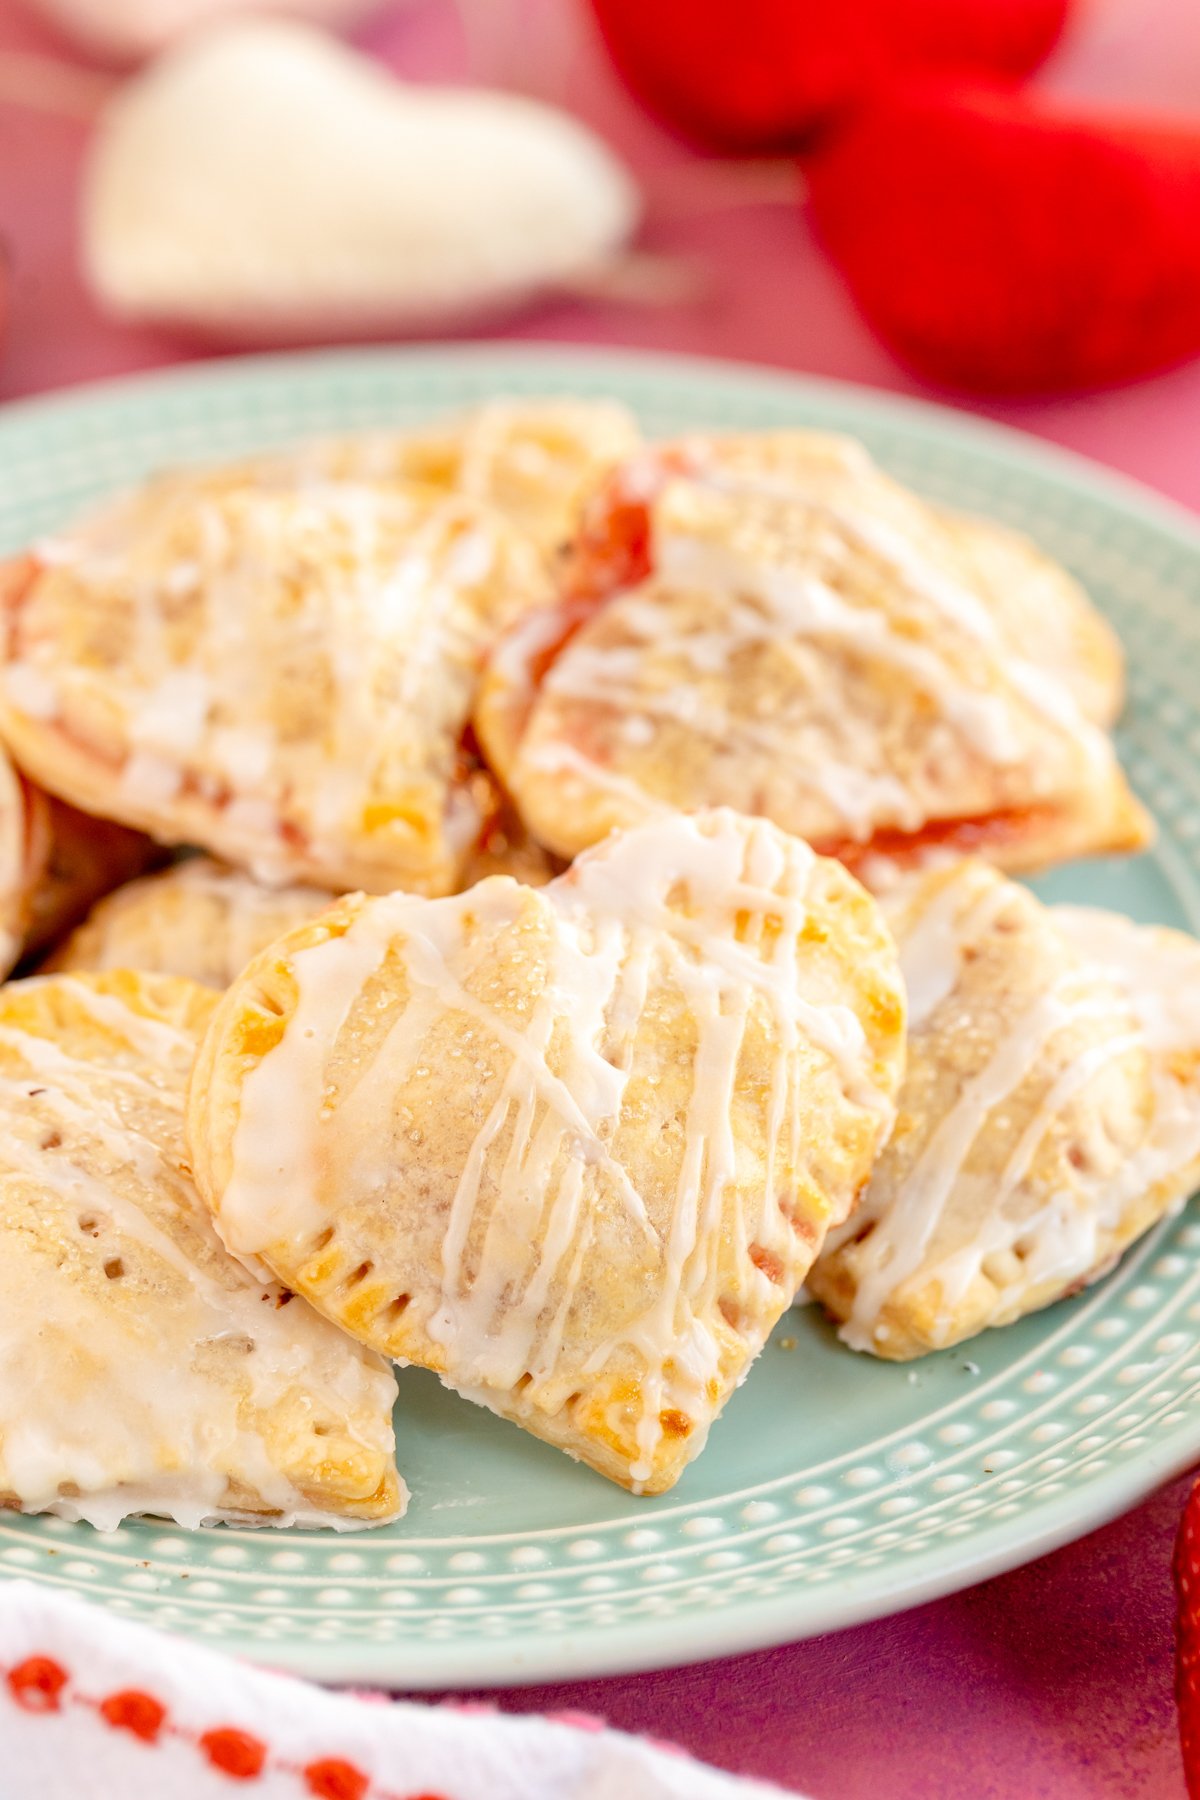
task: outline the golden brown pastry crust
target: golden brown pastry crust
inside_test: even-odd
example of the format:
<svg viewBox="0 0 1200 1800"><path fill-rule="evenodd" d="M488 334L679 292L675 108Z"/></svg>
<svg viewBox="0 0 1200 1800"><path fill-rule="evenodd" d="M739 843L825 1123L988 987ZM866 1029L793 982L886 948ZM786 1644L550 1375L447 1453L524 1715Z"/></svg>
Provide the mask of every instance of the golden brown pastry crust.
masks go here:
<svg viewBox="0 0 1200 1800"><path fill-rule="evenodd" d="M306 475L422 484L441 492L461 495L496 508L553 563L577 530L583 504L617 464L636 453L642 440L635 420L625 407L613 401L534 397L501 399L411 430L366 432L318 442L286 455L286 461Z"/></svg>
<svg viewBox="0 0 1200 1800"><path fill-rule="evenodd" d="M1051 1303L1106 1272L1126 1247L1188 1194L1200 1173L1200 944L1100 914L1101 932L1117 951L1097 954L1097 930L1071 909L1049 908L981 863L967 862L907 884L887 901L910 993L909 1056L896 1127L852 1219L832 1234L806 1285L843 1322L842 1335L853 1347L900 1360L957 1343ZM1137 965L1138 979L1122 979L1120 958ZM1154 1021L1175 1007L1174 1033Z"/></svg>
<svg viewBox="0 0 1200 1800"><path fill-rule="evenodd" d="M316 916L333 904L334 896L323 889L303 886L272 888L239 871L205 857L193 857L107 894L43 965L43 972L130 969L180 977L223 990L260 951L295 925Z"/></svg>
<svg viewBox="0 0 1200 1800"><path fill-rule="evenodd" d="M205 1519L348 1525L394 1518L404 1498L394 1467L390 1411L395 1387L387 1371L277 1286L259 1281L225 1253L188 1176L183 1141L184 1096L195 1046L216 998L188 981L123 972L40 978L8 985L0 995L0 1277L5 1325L0 1386L0 1503L112 1525L133 1511L198 1523Z"/></svg>
<svg viewBox="0 0 1200 1800"><path fill-rule="evenodd" d="M765 817L857 867L868 881L937 847L961 854L970 848L1015 871L1091 851L1141 848L1150 822L1129 791L1107 740L1026 642L1026 602L1004 609L936 515L879 474L856 445L799 432L695 441L644 455L619 473L583 529L568 601L522 621L494 652L475 712L480 742L532 833L558 854L569 857L607 832L674 809L726 803ZM1100 713L1113 702L1099 669L1113 652L1112 638L1064 576L1054 642L1087 637L1089 664L1077 683Z"/></svg>
<svg viewBox="0 0 1200 1800"><path fill-rule="evenodd" d="M448 1384L637 1491L661 1492L677 1479L803 1277L830 1223L845 1216L888 1125L903 1054L903 1006L892 945L871 899L844 871L763 822L719 812L612 839L541 891L494 879L453 900L351 898L273 946L231 988L220 1004L194 1073L188 1130L197 1181L230 1248L260 1258L344 1328L393 1357L434 1368Z"/></svg>
<svg viewBox="0 0 1200 1800"><path fill-rule="evenodd" d="M221 472L154 483L11 570L5 592L6 664L0 684L0 727L19 765L50 790L91 811L143 828L164 842L199 843L275 882L306 880L332 888L452 890L497 805L492 783L473 765L464 738L483 656L500 630L546 594L539 558L499 517L472 502L394 486L254 482Z"/></svg>

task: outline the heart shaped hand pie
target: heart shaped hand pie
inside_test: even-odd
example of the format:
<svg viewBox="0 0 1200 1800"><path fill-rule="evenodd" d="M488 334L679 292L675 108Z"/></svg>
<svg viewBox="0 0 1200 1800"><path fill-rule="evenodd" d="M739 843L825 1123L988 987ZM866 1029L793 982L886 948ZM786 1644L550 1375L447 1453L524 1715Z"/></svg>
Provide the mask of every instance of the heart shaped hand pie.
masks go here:
<svg viewBox="0 0 1200 1800"><path fill-rule="evenodd" d="M203 857L191 857L156 874L126 883L100 899L85 919L41 965L43 972L129 969L183 977L222 990L264 949L293 927L318 916L333 903L328 891L306 886L268 887L241 871ZM540 849L515 830L511 838L495 832L464 870L463 888L494 874L506 873L532 886L550 881L555 868Z"/></svg>
<svg viewBox="0 0 1200 1800"><path fill-rule="evenodd" d="M808 1288L844 1322L842 1336L854 1347L899 1360L953 1344L1057 1300L1104 1273L1131 1242L1189 1194L1200 1171L1200 944L1182 935L1072 908L1049 908L981 863L966 862L904 885L885 904L900 947L910 998L909 1057L896 1128L853 1218L833 1232L809 1279Z"/></svg>
<svg viewBox="0 0 1200 1800"><path fill-rule="evenodd" d="M846 872L767 823L722 812L665 821L608 841L540 891L493 879L452 900L352 897L266 951L223 997L196 1065L188 1115L196 1179L232 1252L264 1262L338 1324L390 1356L434 1368L446 1383L638 1491L661 1492L677 1478L801 1282L830 1224L845 1218L889 1126L903 1059L903 999L893 946L874 903Z"/></svg>
<svg viewBox="0 0 1200 1800"><path fill-rule="evenodd" d="M312 479L415 483L485 503L501 512L517 531L532 540L547 559L554 560L578 529L583 504L611 471L640 448L640 433L631 412L615 401L537 398L488 402L458 417L410 430L363 432L315 443L269 459L272 466Z"/></svg>
<svg viewBox="0 0 1200 1800"><path fill-rule="evenodd" d="M253 481L233 469L155 483L8 570L0 724L18 763L51 790L94 812L141 827L163 841L198 843L272 881L310 881L333 888L453 890L496 807L494 789L473 767L464 737L484 655L500 630L547 593L539 554L486 507L395 485Z"/></svg>
<svg viewBox="0 0 1200 1800"><path fill-rule="evenodd" d="M864 870L918 859L931 849L977 848L1016 870L1088 851L1142 846L1150 825L1127 789L1109 743L1080 707L1107 718L1119 703L1120 659L1111 635L1064 573L1051 582L1023 543L954 529L877 472L857 445L809 434L783 433L743 439L699 440L645 456L619 472L590 515L575 558L572 602L524 620L494 654L476 712L479 737L534 836L563 856L665 809L736 803ZM1029 642L1029 601L1004 602L1014 566L1034 572L1046 621Z"/></svg>
<svg viewBox="0 0 1200 1800"><path fill-rule="evenodd" d="M131 970L180 977L223 990L257 954L289 929L319 915L333 903L326 890L303 886L267 887L243 872L197 856L119 888L102 898L84 921L41 966L44 972Z"/></svg>
<svg viewBox="0 0 1200 1800"><path fill-rule="evenodd" d="M82 916L97 897L121 881L140 874L155 858L154 846L138 832L83 814L20 777L5 753L0 749L0 979L25 955L34 955Z"/></svg>
<svg viewBox="0 0 1200 1800"><path fill-rule="evenodd" d="M0 1353L0 1504L82 1518L110 1530L129 1513L148 1513L196 1526L204 1520L346 1526L395 1518L406 1496L394 1469L391 1413L395 1389L388 1370L299 1302L254 1278L224 1251L187 1175L183 1142L184 1098L196 1045L216 998L190 982L125 973L53 977L6 985L0 995L0 1277L4 1330Z"/></svg>
<svg viewBox="0 0 1200 1800"><path fill-rule="evenodd" d="M634 181L600 141L566 113L510 93L401 84L377 63L302 25L258 19L216 27L183 42L121 90L103 113L91 153L84 203L84 261L100 301L122 316L169 322L244 339L369 331L426 329L511 306L542 289L594 272L634 231L640 206Z"/></svg>

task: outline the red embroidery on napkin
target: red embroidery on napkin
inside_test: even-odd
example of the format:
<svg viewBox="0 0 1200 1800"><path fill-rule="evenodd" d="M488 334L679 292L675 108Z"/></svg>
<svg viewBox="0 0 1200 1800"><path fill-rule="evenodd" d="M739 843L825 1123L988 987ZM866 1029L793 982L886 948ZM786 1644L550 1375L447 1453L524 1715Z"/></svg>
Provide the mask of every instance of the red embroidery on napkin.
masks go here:
<svg viewBox="0 0 1200 1800"><path fill-rule="evenodd" d="M201 1734L172 1722L164 1704L144 1690L126 1689L99 1698L69 1687L70 1674L59 1662L45 1655L30 1656L0 1675L16 1703L30 1713L58 1713L65 1702L95 1711L112 1728L127 1731L151 1747L165 1736L190 1744L216 1768L232 1780L250 1782L272 1773L288 1775L302 1781L311 1800L454 1800L443 1791L398 1792L375 1785L366 1773L341 1758L321 1758L302 1766L271 1755L270 1746L246 1731L230 1726L213 1727ZM603 1722L588 1714L566 1712L551 1716L557 1722L586 1731L604 1730ZM496 1712L494 1705L467 1704L455 1709L467 1712Z"/></svg>
<svg viewBox="0 0 1200 1800"><path fill-rule="evenodd" d="M198 1740L199 1747L213 1765L235 1780L255 1780L262 1772L267 1757L267 1746L250 1734L234 1728L217 1728L204 1733Z"/></svg>
<svg viewBox="0 0 1200 1800"><path fill-rule="evenodd" d="M339 1759L324 1759L305 1765L303 1772L310 1793L318 1800L365 1800L370 1785L369 1778L352 1765Z"/></svg>
<svg viewBox="0 0 1200 1800"><path fill-rule="evenodd" d="M107 1697L100 1702L98 1709L100 1714L111 1727L126 1730L145 1743L156 1742L167 1716L165 1707L151 1695L139 1690L124 1690Z"/></svg>
<svg viewBox="0 0 1200 1800"><path fill-rule="evenodd" d="M55 1712L60 1710L60 1695L68 1680L67 1672L56 1661L44 1656L34 1656L26 1659L8 1672L7 1683L14 1699L26 1710L32 1712Z"/></svg>

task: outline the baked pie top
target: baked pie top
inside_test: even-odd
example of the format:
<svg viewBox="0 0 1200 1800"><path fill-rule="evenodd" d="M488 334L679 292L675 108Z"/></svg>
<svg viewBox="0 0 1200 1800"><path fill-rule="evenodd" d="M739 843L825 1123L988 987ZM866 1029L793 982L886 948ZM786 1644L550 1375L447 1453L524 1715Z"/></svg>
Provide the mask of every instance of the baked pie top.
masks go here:
<svg viewBox="0 0 1200 1800"><path fill-rule="evenodd" d="M469 501L411 489L338 482L277 486L220 473L155 483L8 569L6 665L0 685L0 725L19 764L57 794L170 842L195 842L271 881L308 880L331 888L408 886L434 892L452 889L495 808L495 795L464 737L483 657L496 635L547 591L538 555L496 515Z"/></svg>
<svg viewBox="0 0 1200 1800"><path fill-rule="evenodd" d="M182 976L207 986L224 990L257 954L293 927L322 913L334 900L327 890L301 885L270 887L240 870L200 855L115 889L99 900L85 919L42 964L43 971L131 969ZM556 869L551 860L503 816L462 871L464 888L492 874L507 873L532 886L550 881Z"/></svg>
<svg viewBox="0 0 1200 1800"><path fill-rule="evenodd" d="M873 864L914 858L938 847L973 847L1017 869L1090 849L1141 846L1150 826L1122 779L1109 742L1079 703L1106 717L1119 690L1119 659L1111 635L1067 578L1041 584L1047 630L1030 634L1028 603L1000 606L995 564L1026 555L993 533L989 579L979 576L981 527L968 556L934 513L878 473L858 446L810 434L784 433L741 439L698 440L646 453L620 469L590 511L575 554L569 597L555 608L525 616L493 654L475 715L482 746L535 837L566 857L618 827L673 809L728 802L762 815L873 876ZM1080 644L1074 683L1037 658L1062 666L1066 641Z"/></svg>
<svg viewBox="0 0 1200 1800"><path fill-rule="evenodd" d="M884 905L899 946L911 1005L908 1067L894 1132L850 1221L832 1233L807 1285L843 1322L842 1335L853 1347L900 1359L951 1344L1045 1305L1104 1273L1131 1241L1189 1193L1200 1171L1200 945L1178 933L1156 932L1112 917L1050 907L979 862L966 862L904 885Z"/></svg>
<svg viewBox="0 0 1200 1800"><path fill-rule="evenodd" d="M124 969L179 976L213 988L224 989L259 952L292 927L321 913L334 902L329 891L306 886L268 887L247 874L204 857L192 857L158 873L127 884L106 895L43 965L44 972Z"/></svg>
<svg viewBox="0 0 1200 1800"><path fill-rule="evenodd" d="M636 422L626 408L613 401L535 398L489 402L456 417L407 430L361 432L319 442L287 454L287 462L305 473L340 479L417 482L444 492L462 495L496 508L548 558L554 558L576 531L583 502L613 467L636 452L641 442Z"/></svg>
<svg viewBox="0 0 1200 1800"><path fill-rule="evenodd" d="M216 997L186 981L125 973L38 978L0 991L0 1294L0 1500L33 1511L53 1511L110 1529L129 1513L148 1512L191 1525L215 1519L344 1527L396 1517L405 1498L394 1469L391 1415L395 1381L381 1363L275 1284L264 1284L226 1254L188 1177L183 1141L184 1094L197 1040Z"/></svg>
<svg viewBox="0 0 1200 1800"><path fill-rule="evenodd" d="M188 1128L197 1181L232 1252L263 1261L345 1329L395 1358L435 1368L447 1383L639 1491L660 1492L675 1480L802 1280L830 1222L844 1218L889 1125L903 1058L903 1000L892 945L873 902L844 870L766 823L721 811L613 837L540 891L495 878L454 899L352 897L273 946L236 981L219 1005L194 1075Z"/></svg>

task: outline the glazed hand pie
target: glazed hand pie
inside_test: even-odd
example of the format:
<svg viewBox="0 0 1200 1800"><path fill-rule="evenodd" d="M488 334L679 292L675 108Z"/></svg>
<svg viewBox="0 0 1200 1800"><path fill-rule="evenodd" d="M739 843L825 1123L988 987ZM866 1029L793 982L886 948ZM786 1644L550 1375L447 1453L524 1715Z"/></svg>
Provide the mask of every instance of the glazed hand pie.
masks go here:
<svg viewBox="0 0 1200 1800"><path fill-rule="evenodd" d="M1081 853L1143 846L1150 824L1127 788L1107 739L1087 715L1108 716L1120 686L1113 638L1066 577L1039 589L1046 628L1030 632L1028 598L1003 607L995 561L1022 564L1023 550L992 536L988 579L980 575L979 537L970 556L931 511L880 475L857 445L802 433L690 442L645 454L621 469L586 516L564 604L524 619L494 653L476 712L480 742L535 838L567 857L614 829L674 810L726 802L767 817L880 882L895 866L970 847L1015 870Z"/></svg>
<svg viewBox="0 0 1200 1800"><path fill-rule="evenodd" d="M465 734L483 656L498 632L546 592L540 559L498 516L467 500L351 483L279 486L219 474L153 484L7 571L6 662L0 687L0 727L18 764L51 791L104 816L140 827L164 842L198 844L272 882L309 881L332 888L452 890L496 807L493 787L475 767Z"/></svg>
<svg viewBox="0 0 1200 1800"><path fill-rule="evenodd" d="M830 1223L844 1219L890 1124L903 1058L903 1000L893 945L874 902L843 869L765 823L722 811L615 836L542 890L494 878L453 899L351 897L266 951L223 996L195 1066L188 1131L197 1182L231 1252L264 1261L340 1326L391 1357L435 1369L447 1384L638 1492L661 1492L676 1480L803 1279Z"/></svg>
<svg viewBox="0 0 1200 1800"><path fill-rule="evenodd" d="M260 951L294 926L320 914L334 902L330 892L308 886L267 887L250 876L204 857L193 857L154 875L129 883L101 899L88 916L43 965L45 971L111 970L126 969L183 977L209 987L223 990Z"/></svg>
<svg viewBox="0 0 1200 1800"><path fill-rule="evenodd" d="M1134 1239L1186 1197L1200 1175L1200 945L1178 933L1158 932L1106 916L1048 907L980 862L967 862L907 884L885 903L900 949L911 1009L908 1066L894 1133L851 1220L833 1232L806 1285L842 1322L841 1336L853 1347L900 1360L948 1346L1057 1300L1104 1274Z"/></svg>
<svg viewBox="0 0 1200 1800"><path fill-rule="evenodd" d="M35 953L83 915L94 900L112 886L146 869L155 850L145 836L103 820L92 818L53 798L20 777L6 755L0 750L0 980L25 955Z"/></svg>
<svg viewBox="0 0 1200 1800"><path fill-rule="evenodd" d="M286 456L286 463L308 477L425 484L442 492L462 495L496 508L548 558L554 557L577 531L583 504L604 476L639 449L640 433L630 412L611 400L545 399L495 401L439 423L400 432L366 432L317 443Z"/></svg>
<svg viewBox="0 0 1200 1800"><path fill-rule="evenodd" d="M985 601L1013 651L1029 657L1068 687L1083 716L1102 727L1111 727L1120 716L1125 698L1124 659L1116 634L1099 615L1080 586L1063 567L1042 553L1026 536L992 522L940 510L936 518L961 563L963 576Z"/></svg>
<svg viewBox="0 0 1200 1800"><path fill-rule="evenodd" d="M183 1133L184 1092L198 1037L216 1000L184 980L119 974L38 978L0 992L0 1286L4 1326L0 1357L0 1504L90 1521L107 1530L133 1512L169 1517L191 1526L212 1520L350 1528L396 1517L406 1497L394 1470L391 1414L395 1381L381 1363L275 1284L265 1286L225 1253L186 1173Z"/></svg>
<svg viewBox="0 0 1200 1800"><path fill-rule="evenodd" d="M243 872L204 857L193 857L151 876L125 884L100 900L85 919L42 965L44 971L132 969L181 976L213 988L225 989L253 958L285 932L325 911L335 899L328 891L308 886L269 887ZM491 831L462 874L464 889L491 874L506 873L533 886L546 883L555 872L551 860L513 826Z"/></svg>

